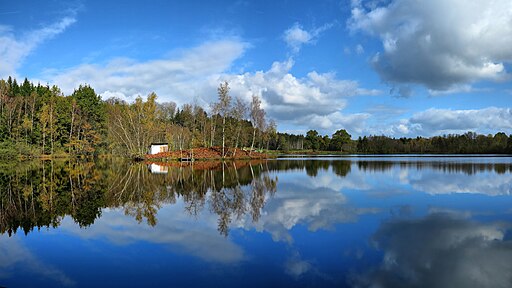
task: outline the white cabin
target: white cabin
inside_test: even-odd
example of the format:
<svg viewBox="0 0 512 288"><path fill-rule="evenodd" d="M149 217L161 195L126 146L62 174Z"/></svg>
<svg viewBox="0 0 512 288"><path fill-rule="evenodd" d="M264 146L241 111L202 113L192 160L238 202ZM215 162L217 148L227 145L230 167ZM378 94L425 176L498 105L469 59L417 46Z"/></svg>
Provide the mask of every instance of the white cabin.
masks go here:
<svg viewBox="0 0 512 288"><path fill-rule="evenodd" d="M169 147L167 143L152 143L150 147L150 154L157 154L163 152L167 152L169 151Z"/></svg>

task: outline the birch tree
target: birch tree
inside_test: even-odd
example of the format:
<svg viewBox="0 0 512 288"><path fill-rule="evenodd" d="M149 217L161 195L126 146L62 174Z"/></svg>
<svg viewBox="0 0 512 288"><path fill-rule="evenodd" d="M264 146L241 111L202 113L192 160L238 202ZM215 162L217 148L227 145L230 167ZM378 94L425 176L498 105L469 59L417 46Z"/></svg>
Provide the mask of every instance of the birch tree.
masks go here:
<svg viewBox="0 0 512 288"><path fill-rule="evenodd" d="M253 152L256 135L257 130L262 131L263 131L265 122L265 112L261 107L261 102L260 98L256 95L252 95L252 99L250 111L251 120L253 127L253 134L251 148L250 154L251 153Z"/></svg>
<svg viewBox="0 0 512 288"><path fill-rule="evenodd" d="M246 104L240 97L236 97L235 100L235 104L231 113L236 123L235 136L235 143L233 155L234 157L236 153L236 150L238 147L240 136L242 128L243 120L245 120L246 115L248 110L248 108Z"/></svg>
<svg viewBox="0 0 512 288"><path fill-rule="evenodd" d="M222 157L225 157L225 137L226 123L226 119L229 115L231 108L231 97L229 94L229 85L227 81L219 85L218 92L218 102L214 106L222 119ZM211 116L214 117L214 115Z"/></svg>

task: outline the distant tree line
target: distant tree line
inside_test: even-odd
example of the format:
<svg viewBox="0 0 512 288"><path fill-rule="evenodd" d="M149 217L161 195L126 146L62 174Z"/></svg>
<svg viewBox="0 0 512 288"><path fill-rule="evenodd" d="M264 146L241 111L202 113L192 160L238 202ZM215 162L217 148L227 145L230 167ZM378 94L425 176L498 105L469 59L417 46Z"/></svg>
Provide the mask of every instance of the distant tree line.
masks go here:
<svg viewBox="0 0 512 288"><path fill-rule="evenodd" d="M278 133L276 122L268 119L258 96L254 95L249 104L240 98L231 96L228 82L220 83L218 90L218 99L210 105L209 113L197 104L185 104L179 107L173 102L158 103L156 93L150 93L145 100L139 95L132 104L118 98L102 99L89 85L80 86L70 95L64 95L58 87L31 83L27 78L20 84L10 76L7 80L0 80L0 158L35 157L42 155L88 155L109 154L136 156L145 155L151 142L168 142L171 150L218 146L225 153L227 147L289 151L299 150L320 151L335 151L346 153L512 153L512 136L501 132L491 135L480 135L470 132L460 135L447 135L428 138L392 138L385 136L363 136L354 141L345 129L340 129L330 136L322 136L315 130L310 130L304 135Z"/></svg>
<svg viewBox="0 0 512 288"><path fill-rule="evenodd" d="M512 154L512 135L507 136L504 132L499 132L495 134L483 135L477 134L473 132L468 132L461 135L453 134L432 137L428 138L424 137L408 138L394 138L382 135L382 136L375 135L359 137L357 140L352 140L350 135L346 130L342 129L335 132L332 137L319 135L316 130L311 130L306 133L306 136L300 135L292 135L284 133L278 133L275 144L270 147L272 149L311 151L317 151L370 154L422 154L426 153L441 154Z"/></svg>
<svg viewBox="0 0 512 288"><path fill-rule="evenodd" d="M494 153L499 154L512 154L512 135L507 136L504 132L499 132L494 135L480 135L473 132L468 132L461 135L456 135L452 134L427 138L420 137L414 138L402 138L396 139L383 136L358 137L356 149L362 153L379 153L383 154L396 153L436 153L444 154L448 153L465 154L478 153L485 154L490 154Z"/></svg>

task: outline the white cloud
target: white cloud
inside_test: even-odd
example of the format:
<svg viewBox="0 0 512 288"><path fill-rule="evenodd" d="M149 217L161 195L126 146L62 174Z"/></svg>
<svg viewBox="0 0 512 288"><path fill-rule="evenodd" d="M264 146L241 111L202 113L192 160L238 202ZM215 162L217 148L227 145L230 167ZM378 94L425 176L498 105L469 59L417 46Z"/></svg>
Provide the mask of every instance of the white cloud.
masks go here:
<svg viewBox="0 0 512 288"><path fill-rule="evenodd" d="M346 105L348 97L359 95L377 95L380 91L360 88L356 81L337 79L335 73L319 73L315 71L310 72L303 78L298 78L289 72L294 64L293 59L283 62L274 62L271 68L267 71L261 71L239 75L224 75L220 78L230 83L232 93L249 100L253 94L261 96L263 100L263 107L271 118L277 119L279 123L287 122L296 125L300 125L309 129L317 129L331 133L333 129L340 127L346 128L350 131L360 131L364 125L364 121L369 115L364 113L345 115L340 112ZM214 79L212 85L219 82L219 79Z"/></svg>
<svg viewBox="0 0 512 288"><path fill-rule="evenodd" d="M358 44L355 49L356 53L359 55L363 54L364 52L364 47L360 44Z"/></svg>
<svg viewBox="0 0 512 288"><path fill-rule="evenodd" d="M450 87L450 88L443 90L433 90L429 89L428 92L431 96L447 95L451 94L460 93L468 94L469 93L486 93L493 92L493 88L477 88L469 84L455 84ZM507 93L507 90L503 90L503 92Z"/></svg>
<svg viewBox="0 0 512 288"><path fill-rule="evenodd" d="M417 130L421 129L423 133L435 134L454 133L463 133L469 131L480 131L483 133L490 131L494 132L499 131L505 131L512 132L512 109L506 108L491 107L478 110L464 110L436 109L432 108L425 111L414 114L409 120L409 125Z"/></svg>
<svg viewBox="0 0 512 288"><path fill-rule="evenodd" d="M292 58L282 62L274 62L268 70L242 74L230 73L230 69L251 45L238 39L234 38L205 43L199 46L185 50L180 54L171 58L155 59L141 62L129 59L116 59L102 65L96 64L85 64L65 70L51 71L40 78L60 87L65 94L69 94L81 84L90 84L104 99L115 97L130 101L139 95L144 96L154 91L158 96L160 102L173 101L178 104L189 103L194 99L205 107L217 98L216 90L220 82L229 81L233 96L240 96L249 101L254 93L262 98L264 108L269 116L283 125L291 127L301 125L307 129L317 129L329 134L334 130L342 127L353 133L362 131L367 113L347 115L340 112L346 105L348 97L358 95L376 95L381 91L360 88L357 81L338 79L334 73L320 73L313 70L300 79L291 73L294 63ZM328 28L324 27L315 30L317 34Z"/></svg>
<svg viewBox="0 0 512 288"><path fill-rule="evenodd" d="M185 51L177 57L151 60L142 62L129 59L115 59L104 65L85 64L63 71L59 71L43 76L60 87L64 93L69 94L81 84L90 84L104 99L113 96L130 101L138 95L144 96L155 90L161 101L174 101L180 104L189 102L195 97L205 97L207 102L215 97L216 93L214 87L210 87L207 79L213 78L217 82L219 74L229 69L235 60L242 56L249 44L236 39L228 39L209 42Z"/></svg>
<svg viewBox="0 0 512 288"><path fill-rule="evenodd" d="M479 0L470 2L457 0L410 1L404 0L395 0L391 1L353 1L352 17L348 21L349 28L353 31L363 31L380 38L384 50L373 57L372 64L384 80L399 84L408 83L422 84L432 90L450 90L454 85L465 84L481 80L495 80L510 79L505 65L512 63L512 26L512 2L505 0Z"/></svg>
<svg viewBox="0 0 512 288"><path fill-rule="evenodd" d="M288 46L289 46L294 50L292 51L298 52L303 44L306 44L310 42L313 37L313 35L307 31L303 30L301 26L297 23L296 22L293 26L284 32L284 39Z"/></svg>
<svg viewBox="0 0 512 288"><path fill-rule="evenodd" d="M352 133L361 134L367 125L366 120L371 116L366 113L344 114L340 112L334 112L327 115L310 115L306 116L301 119L297 119L296 123L304 127L308 127L315 128L321 132L330 134L329 133L333 132L338 129L343 128Z"/></svg>
<svg viewBox="0 0 512 288"><path fill-rule="evenodd" d="M179 104L190 103L192 99L197 99L204 107L216 99L216 90L220 82L229 81L233 96L240 96L249 102L253 94L260 96L263 101L263 107L269 116L279 122L294 125L306 125L306 129L317 129L330 133L335 129L342 127L351 131L361 131L368 114L364 113L346 115L339 112L346 106L347 97L359 95L377 95L379 91L360 88L357 81L337 79L335 73L320 73L312 71L302 78L298 78L290 72L294 65L293 59L281 62L274 62L269 70L240 74L228 73L234 62L241 57L248 47L248 43L235 39L227 39L203 44L185 51L177 57L165 59L158 59L142 62L126 59L113 60L104 65L85 64L62 71L53 71L42 78L61 87L65 94L69 94L81 84L90 84L104 99L115 97L130 101L139 95L144 96L153 91L159 96L158 101L173 101Z"/></svg>
<svg viewBox="0 0 512 288"><path fill-rule="evenodd" d="M334 24L326 24L319 28L314 29L310 31L305 30L299 23L295 23L294 25L285 31L283 35L283 39L292 50L292 51L296 53L300 51L301 47L306 44L314 44L321 33L331 28Z"/></svg>
<svg viewBox="0 0 512 288"><path fill-rule="evenodd" d="M0 66L0 78L5 78L9 76L13 76L16 77L16 71L20 66L28 55L36 49L38 45L48 40L65 31L66 28L73 24L77 20L73 17L66 17L55 23L45 27L27 32L19 36L15 34L11 27L5 26L0 26L0 58L2 62Z"/></svg>
<svg viewBox="0 0 512 288"><path fill-rule="evenodd" d="M376 126L368 127L366 132L374 135L383 134L393 136L400 136L415 135L430 136L448 134L462 134L471 131L481 134L493 134L500 131L508 134L512 134L512 108L486 107L488 108L463 110L440 109L432 108L413 114L410 118L402 119L394 123L388 124L384 127Z"/></svg>

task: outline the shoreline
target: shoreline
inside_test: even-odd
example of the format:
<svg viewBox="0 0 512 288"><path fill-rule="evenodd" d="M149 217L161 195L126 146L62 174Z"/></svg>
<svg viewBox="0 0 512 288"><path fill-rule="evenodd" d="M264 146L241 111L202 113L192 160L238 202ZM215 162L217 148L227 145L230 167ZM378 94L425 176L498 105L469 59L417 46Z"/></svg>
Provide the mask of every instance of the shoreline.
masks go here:
<svg viewBox="0 0 512 288"><path fill-rule="evenodd" d="M189 161L207 161L230 160L240 160L263 159L275 158L276 157L265 153L251 151L253 152L238 148L225 148L223 154L222 147L212 147L208 148L195 148L186 150L182 150L162 152L155 154L149 154L139 157L135 160L140 160L145 161L157 159L163 159L186 162Z"/></svg>

